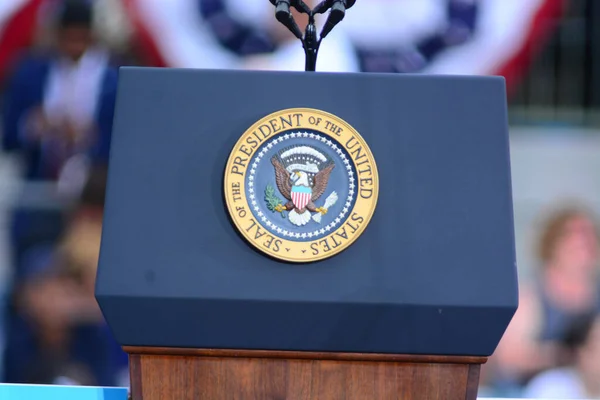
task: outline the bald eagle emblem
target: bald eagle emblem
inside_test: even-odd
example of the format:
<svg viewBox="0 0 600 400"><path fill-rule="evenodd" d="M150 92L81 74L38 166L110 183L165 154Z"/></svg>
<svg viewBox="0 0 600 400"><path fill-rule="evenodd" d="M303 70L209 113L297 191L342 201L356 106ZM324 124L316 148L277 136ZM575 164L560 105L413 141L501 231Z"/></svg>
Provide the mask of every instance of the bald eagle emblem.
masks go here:
<svg viewBox="0 0 600 400"><path fill-rule="evenodd" d="M375 161L366 142L352 126L338 117L324 111L307 108L282 110L264 117L246 130L233 149L226 164L223 186L229 216L239 233L256 249L279 260L302 263L326 259L344 250L362 235L374 212L378 197L379 181Z"/></svg>
<svg viewBox="0 0 600 400"><path fill-rule="evenodd" d="M326 214L328 209L337 201L337 195L334 191L328 196L324 204L320 207L315 204L326 191L331 173L335 166L333 160L327 155L313 146L303 145L284 148L271 158L271 162L274 167L276 186L287 202L274 205L271 211L283 213L288 210L289 221L296 226L303 226L311 222L311 217L315 222L320 223L322 215Z"/></svg>

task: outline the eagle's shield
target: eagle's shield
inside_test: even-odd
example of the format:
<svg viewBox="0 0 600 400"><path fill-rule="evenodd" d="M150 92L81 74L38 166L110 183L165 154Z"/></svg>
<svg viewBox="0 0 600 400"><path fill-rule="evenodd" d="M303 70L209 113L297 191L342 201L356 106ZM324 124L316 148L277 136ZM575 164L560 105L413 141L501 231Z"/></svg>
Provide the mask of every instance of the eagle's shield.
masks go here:
<svg viewBox="0 0 600 400"><path fill-rule="evenodd" d="M291 195L292 201L295 207L299 210L304 209L310 201L312 196L312 192L311 188L304 186L293 186L291 189Z"/></svg>

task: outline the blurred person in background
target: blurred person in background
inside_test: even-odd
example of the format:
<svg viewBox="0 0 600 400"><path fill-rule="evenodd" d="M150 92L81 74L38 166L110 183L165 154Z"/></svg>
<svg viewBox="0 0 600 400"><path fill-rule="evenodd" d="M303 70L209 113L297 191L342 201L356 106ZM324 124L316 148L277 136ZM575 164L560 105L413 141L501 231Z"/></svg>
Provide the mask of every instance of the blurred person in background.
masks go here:
<svg viewBox="0 0 600 400"><path fill-rule="evenodd" d="M533 378L526 388L523 394L525 398L565 399L600 399L600 319L597 314L591 314L580 318L574 321L564 335L561 346L565 351L567 365L544 372Z"/></svg>
<svg viewBox="0 0 600 400"><path fill-rule="evenodd" d="M107 163L116 91L117 73L110 63L109 53L96 44L92 27L93 16L91 4L83 0L62 0L57 3L56 13L53 21L54 33L52 40L54 44L47 52L34 51L24 56L14 69L5 94L3 120L4 145L19 153L23 160L25 171L25 179L29 182L55 182L64 194L76 196L85 181L86 172L91 165ZM61 221L61 215L51 211L25 209L14 210L12 236L17 278L26 252L39 243L55 240Z"/></svg>
<svg viewBox="0 0 600 400"><path fill-rule="evenodd" d="M509 395L514 395L535 375L541 371L561 365L564 361L565 350L562 344L562 339L570 327L583 316L590 314L596 314L600 311L598 251L598 235L592 214L582 208L568 207L555 212L547 221L541 235L538 247L538 255L541 265L536 281L528 287L523 287L520 295L519 308L497 349L488 367L493 371L492 386L498 387L500 392Z"/></svg>
<svg viewBox="0 0 600 400"><path fill-rule="evenodd" d="M558 212L549 220L542 236L538 250L539 257L543 263L540 280L537 290L539 298L542 316L540 331L540 341L545 342L557 342L564 336L567 329L575 320L588 313L600 311L598 250L598 236L594 220L591 214L581 209L569 208Z"/></svg>
<svg viewBox="0 0 600 400"><path fill-rule="evenodd" d="M105 168L94 168L85 187L79 203L71 213L68 225L57 247L48 249L44 254L39 254L36 261L29 264L12 298L16 312L9 330L5 360L6 381L10 382L48 384L66 384L112 386L127 386L122 377L127 368L127 358L113 338L104 320L94 297L95 276L99 254L106 172Z"/></svg>
<svg viewBox="0 0 600 400"><path fill-rule="evenodd" d="M115 364L122 355L104 324L93 298L93 284L95 269L94 250L99 244L100 199L94 201L94 207L85 199L72 218L65 218L64 205L77 201L89 175L107 163L117 83L117 72L107 51L97 43L93 29L93 4L84 0L59 0L50 2L41 16L50 19L51 35L41 39L48 45L25 53L14 67L6 88L3 113L3 143L6 149L17 153L23 161L25 184L12 214L11 243L14 268L5 319L6 323L5 380L9 382L64 383L115 385Z"/></svg>

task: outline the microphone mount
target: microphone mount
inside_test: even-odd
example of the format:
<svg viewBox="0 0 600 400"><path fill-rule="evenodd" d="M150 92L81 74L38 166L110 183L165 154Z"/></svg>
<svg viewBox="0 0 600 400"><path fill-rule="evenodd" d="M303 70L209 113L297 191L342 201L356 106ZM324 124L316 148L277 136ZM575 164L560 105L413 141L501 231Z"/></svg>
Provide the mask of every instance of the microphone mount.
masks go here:
<svg viewBox="0 0 600 400"><path fill-rule="evenodd" d="M297 38L302 42L303 47L305 54L305 71L315 71L319 48L322 41L332 30L344 18L346 9L352 7L356 0L322 0L312 11L303 0L269 0L276 8L275 15L277 20L283 25ZM291 9L294 8L299 12L308 15L308 23L303 35L301 31L293 17ZM315 14L323 14L330 11L322 31L318 35L315 18Z"/></svg>

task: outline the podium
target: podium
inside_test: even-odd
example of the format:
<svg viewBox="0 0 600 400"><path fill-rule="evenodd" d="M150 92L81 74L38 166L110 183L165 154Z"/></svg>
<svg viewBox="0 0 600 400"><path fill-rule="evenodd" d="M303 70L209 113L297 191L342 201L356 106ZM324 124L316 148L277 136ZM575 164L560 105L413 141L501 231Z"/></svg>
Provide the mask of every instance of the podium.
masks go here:
<svg viewBox="0 0 600 400"><path fill-rule="evenodd" d="M146 400L295 399L341 400L346 399L476 399L480 365L493 353L518 305L505 90L503 78L435 76L159 69L130 67L121 69L114 124L96 297L117 340L129 354L133 398ZM275 255L249 240L263 234L238 224L228 180L240 139L267 116L282 110L317 110L344 121L368 144L378 175L378 195L374 211L355 240L335 255L300 261L279 254L295 251L282 244ZM262 190L255 198L279 226L292 223L290 208L270 206ZM345 166L336 160L328 188L343 196L337 173ZM275 241L296 240L291 229L287 238L263 224ZM335 155L353 157L354 152L333 145ZM243 179L247 182L253 164L243 161ZM343 199L322 216L325 223ZM318 177L311 175L313 200ZM284 125L278 134L298 131ZM322 211L325 195L314 203ZM357 190L372 181L357 181ZM274 168L265 161L264 172ZM281 149L273 158L286 156Z"/></svg>

